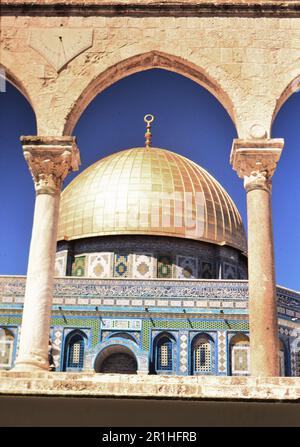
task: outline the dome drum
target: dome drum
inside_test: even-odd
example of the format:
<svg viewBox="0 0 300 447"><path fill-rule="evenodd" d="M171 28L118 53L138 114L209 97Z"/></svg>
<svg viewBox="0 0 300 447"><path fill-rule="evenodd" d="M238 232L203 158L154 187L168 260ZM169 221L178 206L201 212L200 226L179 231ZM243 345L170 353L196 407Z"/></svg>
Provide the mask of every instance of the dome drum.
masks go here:
<svg viewBox="0 0 300 447"><path fill-rule="evenodd" d="M231 247L214 245L206 242L168 237L135 235L121 235L119 236L105 236L69 241L62 241L58 243L57 260L61 260L61 256L65 256L65 266L63 271L57 262L56 276L75 276L101 278L125 278L148 279L156 278L165 279L222 279L247 279L247 261L245 256L237 250Z"/></svg>

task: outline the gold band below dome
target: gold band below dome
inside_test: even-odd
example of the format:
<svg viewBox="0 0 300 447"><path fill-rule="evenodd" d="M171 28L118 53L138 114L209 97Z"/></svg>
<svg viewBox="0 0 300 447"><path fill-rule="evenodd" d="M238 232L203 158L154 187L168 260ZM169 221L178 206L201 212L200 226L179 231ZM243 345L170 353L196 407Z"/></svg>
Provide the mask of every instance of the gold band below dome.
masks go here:
<svg viewBox="0 0 300 447"><path fill-rule="evenodd" d="M70 240L105 235L136 234L168 236L205 241L221 245L229 245L246 252L246 238L241 218L235 205L222 186L205 170L193 162L182 156L164 149L156 148L133 148L113 154L95 163L75 178L62 192L58 233L58 241L66 238ZM187 212L195 224L195 232L185 219ZM198 197L202 198L202 206L198 206Z"/></svg>

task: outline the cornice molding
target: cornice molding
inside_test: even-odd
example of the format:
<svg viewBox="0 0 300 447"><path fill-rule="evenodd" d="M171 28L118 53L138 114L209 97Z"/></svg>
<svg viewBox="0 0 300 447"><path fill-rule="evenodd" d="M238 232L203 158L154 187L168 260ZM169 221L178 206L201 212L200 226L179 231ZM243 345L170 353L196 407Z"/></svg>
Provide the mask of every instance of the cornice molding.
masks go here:
<svg viewBox="0 0 300 447"><path fill-rule="evenodd" d="M39 0L34 2L31 0L17 0L13 1L2 1L0 9L2 15L25 15L34 16L38 15L65 16L94 16L98 15L105 16L148 16L197 17L214 16L227 17L231 16L244 17L300 17L300 0L281 1L277 0L250 0L246 1L240 0L233 1L225 0L217 1L201 0L193 1L189 0L157 1L144 0L139 2L135 1L131 2L127 0L108 1L98 0L86 2L79 0L70 0L65 2L49 0Z"/></svg>

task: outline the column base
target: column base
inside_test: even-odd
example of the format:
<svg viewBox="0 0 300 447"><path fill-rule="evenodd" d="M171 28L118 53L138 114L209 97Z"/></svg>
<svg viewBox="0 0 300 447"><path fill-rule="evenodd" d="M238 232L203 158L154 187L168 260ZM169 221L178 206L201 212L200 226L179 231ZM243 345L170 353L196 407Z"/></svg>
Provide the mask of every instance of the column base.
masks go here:
<svg viewBox="0 0 300 447"><path fill-rule="evenodd" d="M14 371L45 371L49 372L49 364L48 359L44 359L42 356L35 354L31 353L33 354L26 356L20 358L16 360L15 365L12 369Z"/></svg>
<svg viewBox="0 0 300 447"><path fill-rule="evenodd" d="M12 368L12 371L17 371L15 372L21 371L19 372L25 371L23 372L38 371L42 371L47 372L49 371L49 367L46 367L42 365L33 364L22 362L17 364Z"/></svg>

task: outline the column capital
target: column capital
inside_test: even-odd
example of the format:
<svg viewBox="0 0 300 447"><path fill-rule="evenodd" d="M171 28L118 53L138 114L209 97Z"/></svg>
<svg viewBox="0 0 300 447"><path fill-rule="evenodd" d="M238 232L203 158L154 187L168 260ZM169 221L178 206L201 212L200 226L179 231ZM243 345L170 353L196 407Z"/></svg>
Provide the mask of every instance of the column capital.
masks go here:
<svg viewBox="0 0 300 447"><path fill-rule="evenodd" d="M75 137L69 136L54 137L30 136L23 136L20 138L23 148L23 153L29 167L35 186L36 194L50 194L54 195L60 193L63 181L69 172L78 170L80 163L80 156Z"/></svg>
<svg viewBox="0 0 300 447"><path fill-rule="evenodd" d="M231 151L230 162L233 168L237 173L239 177L244 179L244 186L247 192L254 189L263 189L269 191L271 190L271 179L274 173L284 145L284 139L251 139L247 140L241 139L234 139Z"/></svg>

